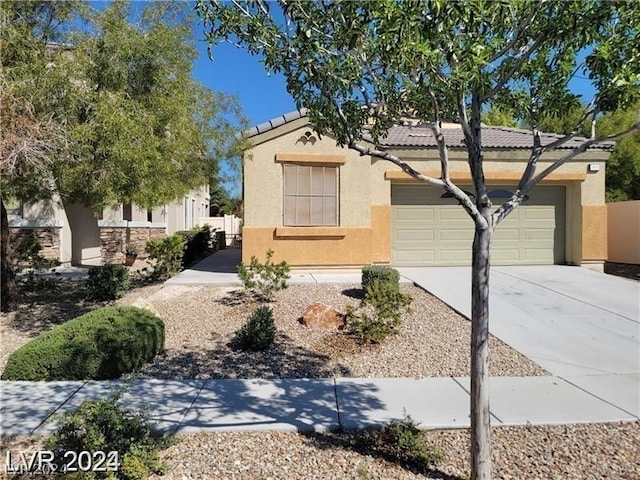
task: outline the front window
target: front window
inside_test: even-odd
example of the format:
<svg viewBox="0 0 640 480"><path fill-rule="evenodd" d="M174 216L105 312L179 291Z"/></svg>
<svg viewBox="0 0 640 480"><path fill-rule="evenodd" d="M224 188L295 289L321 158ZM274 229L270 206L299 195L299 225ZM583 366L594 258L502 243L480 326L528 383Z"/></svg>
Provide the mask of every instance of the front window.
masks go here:
<svg viewBox="0 0 640 480"><path fill-rule="evenodd" d="M332 166L310 166L290 164L285 164L284 169L284 226L338 226L338 167Z"/></svg>

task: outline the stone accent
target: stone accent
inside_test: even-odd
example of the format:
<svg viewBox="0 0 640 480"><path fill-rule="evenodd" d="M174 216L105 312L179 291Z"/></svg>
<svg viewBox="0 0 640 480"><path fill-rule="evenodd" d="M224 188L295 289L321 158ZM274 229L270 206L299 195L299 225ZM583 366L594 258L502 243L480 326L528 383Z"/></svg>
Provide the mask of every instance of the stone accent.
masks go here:
<svg viewBox="0 0 640 480"><path fill-rule="evenodd" d="M325 329L336 328L340 329L344 328L346 322L343 314L333 308L321 303L317 302L308 306L303 313L302 322L305 326L313 328L321 328Z"/></svg>
<svg viewBox="0 0 640 480"><path fill-rule="evenodd" d="M101 251L102 263L120 263L124 262L126 244L131 243L136 245L138 253L138 258L143 259L148 257L144 251L147 241L153 238L163 237L166 235L164 227L148 227L104 226L100 226Z"/></svg>
<svg viewBox="0 0 640 480"><path fill-rule="evenodd" d="M148 257L145 251L146 242L153 238L163 237L166 235L164 227L130 227L128 230L128 239L127 243L132 243L136 245L138 253L138 258L143 259Z"/></svg>
<svg viewBox="0 0 640 480"><path fill-rule="evenodd" d="M10 243L12 251L11 256L13 265L17 265L17 258L14 253L17 246L21 244L29 235L35 233L37 239L43 248L39 253L44 258L53 260L60 258L60 227L38 227L34 228L16 227L9 227Z"/></svg>
<svg viewBox="0 0 640 480"><path fill-rule="evenodd" d="M104 264L109 263L121 263L124 261L127 231L127 227L100 227L101 259Z"/></svg>

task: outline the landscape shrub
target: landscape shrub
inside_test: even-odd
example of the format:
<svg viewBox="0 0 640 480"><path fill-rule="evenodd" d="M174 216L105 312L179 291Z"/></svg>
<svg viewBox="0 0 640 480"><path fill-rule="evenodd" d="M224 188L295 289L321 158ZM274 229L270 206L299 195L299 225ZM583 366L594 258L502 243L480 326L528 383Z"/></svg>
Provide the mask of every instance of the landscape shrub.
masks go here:
<svg viewBox="0 0 640 480"><path fill-rule="evenodd" d="M266 253L266 262L262 265L256 257L252 255L249 267L246 267L242 262L238 268L238 275L244 285L245 289L249 291L260 300L269 302L273 300L275 292L288 287L287 281L290 277L289 273L290 268L286 261L283 261L278 264L272 263L273 250L269 249Z"/></svg>
<svg viewBox="0 0 640 480"><path fill-rule="evenodd" d="M51 381L60 380L79 380L92 379L101 380L118 378L123 374L139 369L164 349L164 322L147 310L134 307L111 306L98 309L66 322L35 338L11 354L2 376L3 380Z"/></svg>
<svg viewBox="0 0 640 480"><path fill-rule="evenodd" d="M49 269L60 265L59 259L48 259L39 254L44 249L35 232L32 231L25 235L19 243L15 246L14 250L19 266L30 268L34 270L40 270Z"/></svg>
<svg viewBox="0 0 640 480"><path fill-rule="evenodd" d="M400 276L398 271L395 269L387 266L379 265L372 265L362 267L362 279L361 281L363 290L367 290L376 280L392 284L399 286L399 280Z"/></svg>
<svg viewBox="0 0 640 480"><path fill-rule="evenodd" d="M346 315L346 319L349 330L362 344L379 343L385 340L388 336L397 332L401 324L401 316L403 311L407 313L411 312L411 304L413 299L410 295L402 293L398 283L375 279L368 287L365 292L365 296L358 310L348 305Z"/></svg>
<svg viewBox="0 0 640 480"><path fill-rule="evenodd" d="M107 455L104 465L106 472L82 472L77 478L90 479L109 478L113 479L138 480L147 479L152 474L163 474L165 468L158 455L160 450L169 446L174 440L169 437L163 438L155 434L155 425L150 422L145 412L131 412L119 407L120 392L116 392L110 398L96 401L85 400L77 410L62 415L62 424L45 443L45 448L55 453L54 462L60 467L69 462L69 457L64 458L65 452L102 452ZM110 453L117 452L117 457Z"/></svg>
<svg viewBox="0 0 640 480"><path fill-rule="evenodd" d="M94 299L102 301L105 300L114 300L122 297L129 291L130 285L130 279L129 272L123 265L115 264L106 264L101 266L91 267L88 272L88 277L86 284L89 296Z"/></svg>
<svg viewBox="0 0 640 480"><path fill-rule="evenodd" d="M404 418L400 420L394 419L384 429L370 429L359 432L351 442L353 448L368 455L376 455L423 473L427 470L429 466L436 465L445 460L444 455L434 446L428 445L425 436L411 416L405 414Z"/></svg>
<svg viewBox="0 0 640 480"><path fill-rule="evenodd" d="M183 238L185 242L183 250L182 263L182 267L184 268L190 265L196 260L212 249L212 231L209 225L205 225L201 227L196 227L190 230L184 231L179 231L175 233Z"/></svg>
<svg viewBox="0 0 640 480"><path fill-rule="evenodd" d="M254 311L249 319L235 334L235 342L238 348L247 351L258 351L267 349L272 345L275 338L276 330L273 317L273 312L271 308L266 306L261 306Z"/></svg>
<svg viewBox="0 0 640 480"><path fill-rule="evenodd" d="M150 275L153 280L164 280L181 271L185 240L183 236L176 234L164 237L152 239L146 242L145 251L148 256L153 262L152 270Z"/></svg>

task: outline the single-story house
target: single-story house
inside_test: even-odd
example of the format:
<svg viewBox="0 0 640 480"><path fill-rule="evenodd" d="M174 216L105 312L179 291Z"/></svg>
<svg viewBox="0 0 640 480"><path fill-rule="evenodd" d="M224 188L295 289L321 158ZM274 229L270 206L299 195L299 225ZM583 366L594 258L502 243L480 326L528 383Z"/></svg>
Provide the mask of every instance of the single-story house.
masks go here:
<svg viewBox="0 0 640 480"><path fill-rule="evenodd" d="M243 163L244 199L243 240L243 261L248 262L253 255L263 260L267 249L274 250L274 261L286 260L291 266L336 267L354 267L370 264L403 266L470 265L473 223L455 199L447 197L443 189L417 182L392 163L369 157L339 146L328 136L318 137L303 110L289 113L244 132L252 146L245 153ZM499 226L493 238L492 261L494 265L569 264L601 269L607 254L607 224L605 199L605 166L612 144L589 149L550 175L531 191L528 199ZM485 178L495 205L517 185L530 153L532 134L526 130L502 127L485 127L483 133ZM440 162L434 138L429 128L409 123L392 128L378 147L397 155L419 171L434 177L440 177ZM451 179L464 189L473 191L461 128L455 124L445 124L442 129L449 149ZM576 139L542 157L538 172L580 142ZM543 144L556 140L558 135L542 134Z"/></svg>
<svg viewBox="0 0 640 480"><path fill-rule="evenodd" d="M209 217L209 185L204 185L174 202L152 210L142 210L131 204L119 204L105 209L97 215L84 205L72 204L62 207L56 199L29 204L25 202L14 201L6 205L7 209L12 246L19 244L25 236L34 233L42 246L41 255L46 258L60 260L63 265L97 265L105 263L121 262L124 256L125 244L134 243L142 255L147 239L167 235L179 230L187 230L199 225L203 218Z"/></svg>

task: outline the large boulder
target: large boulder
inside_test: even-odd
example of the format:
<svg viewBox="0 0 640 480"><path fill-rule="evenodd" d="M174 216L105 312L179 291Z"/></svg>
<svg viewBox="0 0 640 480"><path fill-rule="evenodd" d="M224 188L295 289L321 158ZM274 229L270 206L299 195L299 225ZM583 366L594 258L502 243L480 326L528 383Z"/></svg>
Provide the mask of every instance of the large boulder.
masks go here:
<svg viewBox="0 0 640 480"><path fill-rule="evenodd" d="M346 323L344 314L331 307L319 302L317 302L308 306L303 313L302 322L305 326L312 328L321 328L325 329L336 328L340 329L344 327Z"/></svg>

